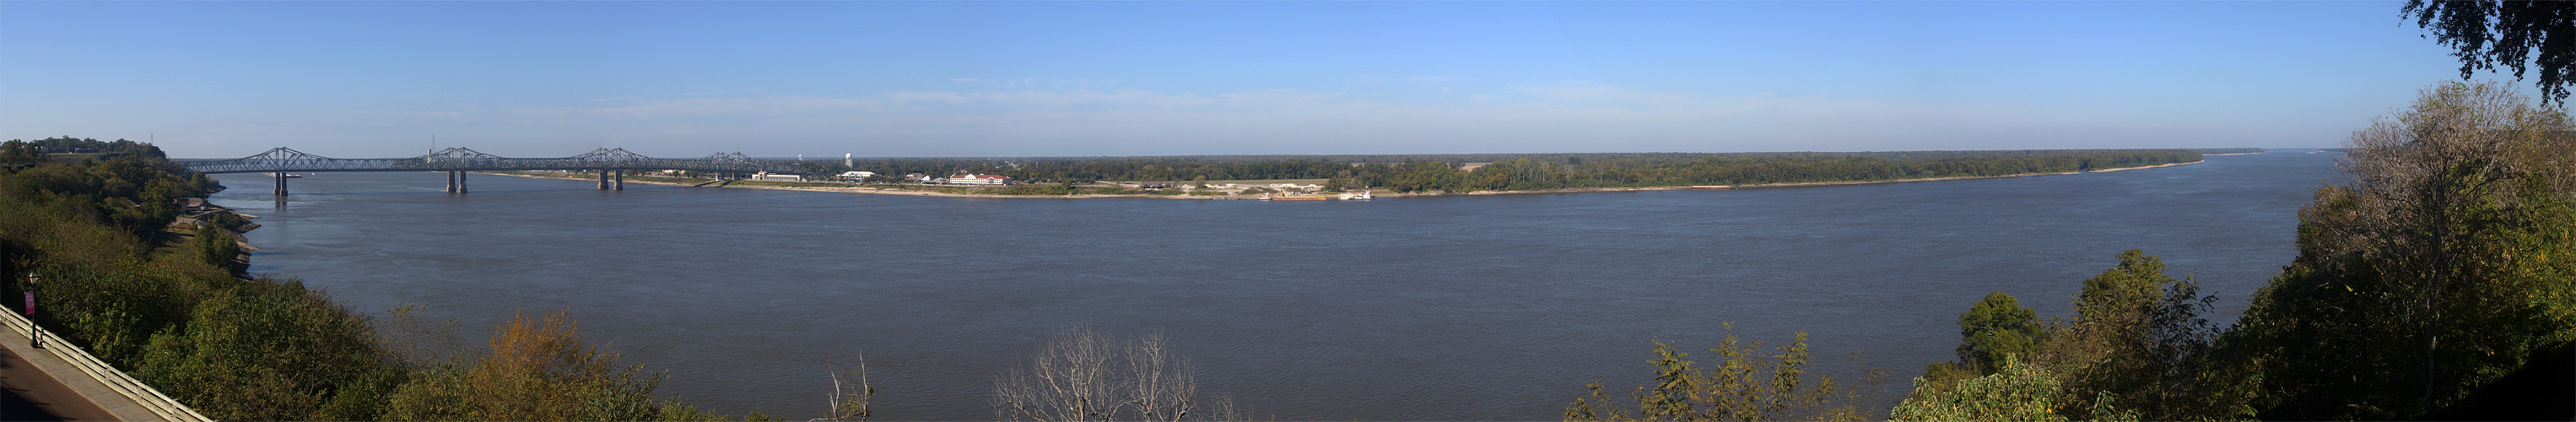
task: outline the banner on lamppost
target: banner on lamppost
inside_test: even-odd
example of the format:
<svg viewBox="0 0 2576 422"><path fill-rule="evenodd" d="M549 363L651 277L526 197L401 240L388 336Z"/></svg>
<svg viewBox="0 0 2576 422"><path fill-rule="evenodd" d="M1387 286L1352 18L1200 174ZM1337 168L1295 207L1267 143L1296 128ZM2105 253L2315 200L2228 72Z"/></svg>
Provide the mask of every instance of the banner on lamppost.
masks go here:
<svg viewBox="0 0 2576 422"><path fill-rule="evenodd" d="M29 316L34 315L35 296L35 292L24 292L24 313Z"/></svg>

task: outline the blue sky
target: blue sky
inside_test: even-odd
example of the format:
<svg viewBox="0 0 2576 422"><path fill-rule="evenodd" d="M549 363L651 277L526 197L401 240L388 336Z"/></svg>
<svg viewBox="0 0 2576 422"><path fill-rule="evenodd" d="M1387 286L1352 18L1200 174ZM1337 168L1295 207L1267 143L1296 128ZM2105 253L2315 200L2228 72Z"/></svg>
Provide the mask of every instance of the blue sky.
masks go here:
<svg viewBox="0 0 2576 422"><path fill-rule="evenodd" d="M2422 86L2458 79L2457 63L2398 14L2398 2L1879 2L0 2L0 138L152 138L179 157L240 157L280 145L338 158L413 156L437 143L511 156L567 156L603 146L674 158L737 151L759 156L1091 156L1095 155L1818 151L2335 145L2371 118L2404 106Z"/></svg>

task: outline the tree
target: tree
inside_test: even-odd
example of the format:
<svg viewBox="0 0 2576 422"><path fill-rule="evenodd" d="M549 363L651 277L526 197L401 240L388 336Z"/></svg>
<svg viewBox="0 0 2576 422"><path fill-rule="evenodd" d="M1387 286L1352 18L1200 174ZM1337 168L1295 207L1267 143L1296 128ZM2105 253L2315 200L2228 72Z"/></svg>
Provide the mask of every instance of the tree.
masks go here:
<svg viewBox="0 0 2576 422"><path fill-rule="evenodd" d="M1992 292L1958 319L1963 341L1958 348L1959 362L1962 366L1975 369L1982 374L1990 374L2001 368L2006 356L2034 356L2039 347L2047 338L2046 328L2037 317L2036 312L2020 305L2014 297L2001 292Z"/></svg>
<svg viewBox="0 0 2576 422"><path fill-rule="evenodd" d="M1917 395L1901 402L1891 411L1890 420L1905 421L2065 421L2070 417L2059 410L2069 405L2071 394L2060 380L2041 366L2025 363L2016 354L2000 358L1997 372L1979 377L1959 380L1948 386L1931 386L1926 379L1915 379ZM2095 420L2112 421L2135 421L2141 419L2135 411L2121 411L2109 406L2116 400L2104 393L2098 393L2091 401L2093 407L2086 412Z"/></svg>
<svg viewBox="0 0 2576 422"><path fill-rule="evenodd" d="M2420 28L2432 31L2438 44L2455 49L2453 55L2461 61L2462 79L2471 78L2477 70L2493 70L2500 64L2511 69L2517 79L2523 78L2529 65L2540 70L2536 84L2542 91L2542 103L2563 102L2569 95L2568 86L2576 83L2576 3L2561 1L2445 0L2410 0L2401 10L2401 15L2412 15Z"/></svg>
<svg viewBox="0 0 2576 422"><path fill-rule="evenodd" d="M390 420L499 420L544 421L645 420L661 415L668 407L650 397L663 375L642 373L640 366L621 365L617 353L601 351L577 337L575 321L560 309L535 320L521 314L495 328L490 337L489 348L469 362L452 362L428 369L390 394L383 418Z"/></svg>
<svg viewBox="0 0 2576 422"><path fill-rule="evenodd" d="M864 355L859 356L857 372L845 374L854 376L857 385L844 385L845 372L834 366L827 366L833 385L832 393L828 397L830 415L815 421L864 421L873 415L872 401L877 392L875 385L869 382Z"/></svg>
<svg viewBox="0 0 2576 422"><path fill-rule="evenodd" d="M2353 134L2340 183L2319 190L2313 203L2302 210L2298 258L2258 294L2229 343L2264 363L2265 419L2414 419L2459 403L2482 386L2523 369L2537 351L2576 341L2576 232L2576 142L2569 119L2556 109L2537 108L2497 83L2448 83L2424 90L2413 106Z"/></svg>
<svg viewBox="0 0 2576 422"><path fill-rule="evenodd" d="M1676 352L1670 345L1655 341L1656 380L1653 387L1639 385L1629 397L1613 399L1598 381L1587 384L1588 395L1565 408L1563 418L1568 421L1634 421L1657 420L1690 421L1836 420L1865 419L1853 404L1861 401L1857 391L1839 389L1833 376L1822 376L1810 384L1804 369L1810 357L1805 341L1807 334L1799 331L1788 345L1765 347L1761 343L1742 341L1730 332L1712 352L1724 358L1712 370L1687 359L1688 353ZM1777 350L1778 355L1762 356L1767 349ZM1624 401L1636 403L1632 409L1620 403Z"/></svg>
<svg viewBox="0 0 2576 422"><path fill-rule="evenodd" d="M1244 420L1232 407L1231 400L1199 393L1188 363L1173 353L1164 337L1150 334L1134 341L1123 341L1078 326L1058 332L1032 360L1029 366L997 376L993 400L997 419L1044 421L1100 421L1123 420L1166 421L1193 420Z"/></svg>
<svg viewBox="0 0 2576 422"><path fill-rule="evenodd" d="M247 265L236 259L242 252L230 231L210 222L195 233L193 243L200 259L209 264L225 270L236 277L246 274Z"/></svg>
<svg viewBox="0 0 2576 422"><path fill-rule="evenodd" d="M2177 280L2167 276L2161 259L2133 249L2120 253L2118 265L2083 282L2074 317L2035 358L2062 377L2077 403L2064 410L2123 409L2153 420L2212 419L2235 417L2244 405L2231 394L2239 379L2211 369L2211 344L2219 330L2200 316L2213 306L2215 299L2201 294L2197 282L2189 278ZM2117 400L2112 403L2091 403L2096 398ZM2110 415L2090 414L2088 418L2106 418Z"/></svg>

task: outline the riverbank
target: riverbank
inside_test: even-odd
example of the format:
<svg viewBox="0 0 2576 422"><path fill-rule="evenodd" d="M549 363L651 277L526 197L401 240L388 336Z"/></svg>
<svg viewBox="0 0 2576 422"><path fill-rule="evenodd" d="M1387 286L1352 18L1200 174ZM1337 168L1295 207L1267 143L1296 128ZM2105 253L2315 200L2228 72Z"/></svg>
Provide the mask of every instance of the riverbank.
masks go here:
<svg viewBox="0 0 2576 422"><path fill-rule="evenodd" d="M1257 200L1261 195L1232 193L1213 195L1187 193L1177 194L1130 194L1020 195L958 192L969 189L985 189L972 187L938 187L914 185L895 187L808 182L736 181L729 183L700 179L652 180L671 178L648 177L629 177L627 183L675 186L710 186L779 190L897 195L984 198L1028 198L1039 199L1094 198L1194 199L1213 200ZM1800 182L1736 185L1565 188L1530 190L1452 192L1374 193L1375 197L1384 198L1491 195L1682 190L1715 190L1877 184L2024 177L2079 174L2084 172L2050 172L1992 176L1966 176L1855 181ZM475 172L479 174L570 180L597 180L596 176L584 174L534 172ZM2094 173L2146 169L2205 163L2201 160L2191 162L2090 170Z"/></svg>
<svg viewBox="0 0 2576 422"><path fill-rule="evenodd" d="M1853 181L1803 182L1735 185L1672 186L1650 187L1561 188L1557 189L1506 191L1477 191L1458 193L1433 192L1427 193L1393 193L1376 195L1380 197L1414 197L1468 195L1498 195L1521 194L1641 191L1680 190L1718 190L1876 184L2025 177L2080 174L2085 172L2051 172L1993 176L1970 176ZM2167 167L2202 163L2203 161L2095 170L2089 171L2095 173Z"/></svg>

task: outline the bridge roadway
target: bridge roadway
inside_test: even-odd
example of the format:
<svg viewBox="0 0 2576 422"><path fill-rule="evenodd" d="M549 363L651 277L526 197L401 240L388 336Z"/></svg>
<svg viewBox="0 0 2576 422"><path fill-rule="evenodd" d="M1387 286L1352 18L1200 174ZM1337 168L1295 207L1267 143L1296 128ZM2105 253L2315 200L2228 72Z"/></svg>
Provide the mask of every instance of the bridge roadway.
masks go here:
<svg viewBox="0 0 2576 422"><path fill-rule="evenodd" d="M616 148L603 148L572 157L552 158L511 158L482 153L465 148L449 148L409 158L343 159L318 156L283 147L240 159L176 161L188 169L205 173L270 173L275 179L275 195L287 195L287 177L292 172L400 171L444 171L449 173L448 193L467 193L466 171L544 170L601 170L600 190L623 190L622 172L610 170L686 170L712 172L720 174L761 172L794 174L802 172L799 168L770 161L753 159L738 153L719 153L696 159L654 158Z"/></svg>

